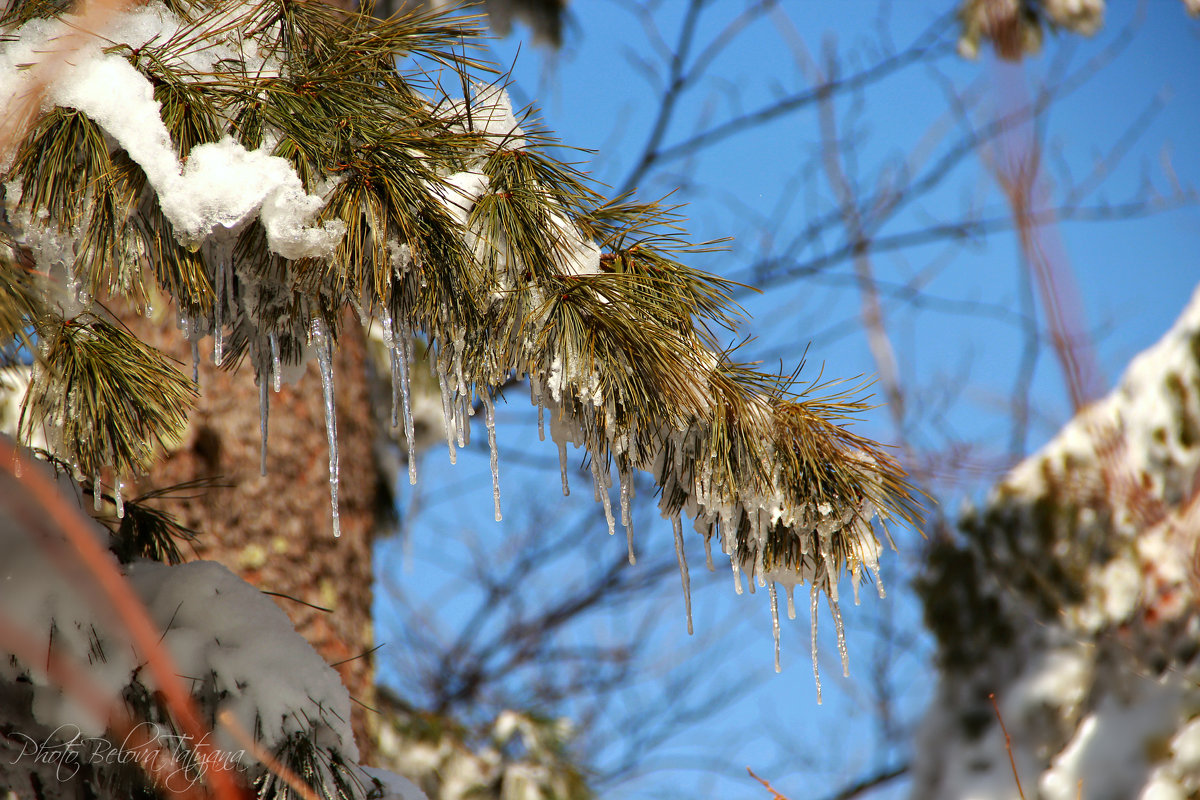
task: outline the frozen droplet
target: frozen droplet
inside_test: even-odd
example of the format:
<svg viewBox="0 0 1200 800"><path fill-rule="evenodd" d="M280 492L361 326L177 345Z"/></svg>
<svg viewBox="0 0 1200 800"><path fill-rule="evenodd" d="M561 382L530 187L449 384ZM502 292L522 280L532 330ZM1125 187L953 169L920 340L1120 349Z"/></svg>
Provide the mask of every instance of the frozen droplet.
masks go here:
<svg viewBox="0 0 1200 800"><path fill-rule="evenodd" d="M493 483L494 507L495 520L498 522L502 520L500 491L498 469L498 455L495 426L495 415L494 402L489 391L485 388L480 391L481 398L485 407L485 420L487 428L490 453L490 461Z"/></svg>
<svg viewBox="0 0 1200 800"><path fill-rule="evenodd" d="M282 377L280 352L277 335L273 332L269 334L269 339L271 354L272 379L273 391L277 393L281 391L281 377Z"/></svg>
<svg viewBox="0 0 1200 800"><path fill-rule="evenodd" d="M339 475L338 444L336 426L336 413L332 361L332 342L323 320L318 318L313 320L311 328L311 339L315 347L321 378L324 403L329 453L329 478L331 498L331 508L334 537L340 537L340 515L338 501Z"/></svg>
<svg viewBox="0 0 1200 800"><path fill-rule="evenodd" d="M259 388L260 432L261 443L260 462L260 475L267 476L268 433L269 399L266 375L259 375Z"/></svg>
<svg viewBox="0 0 1200 800"><path fill-rule="evenodd" d="M780 626L778 600L776 583L772 580L769 585L770 610L771 610L774 647L774 665L776 673L781 673L780 634Z"/></svg>
<svg viewBox="0 0 1200 800"><path fill-rule="evenodd" d="M567 447L565 438L558 442L558 446L562 489L564 496L569 496L570 492L568 479Z"/></svg>
<svg viewBox="0 0 1200 800"><path fill-rule="evenodd" d="M819 670L818 655L818 590L815 582L811 584L810 597L810 610L811 620L810 624L811 636L811 654L818 705L822 703L822 694Z"/></svg>
<svg viewBox="0 0 1200 800"><path fill-rule="evenodd" d="M687 621L687 630L689 635L693 635L693 625L690 592L690 578L685 553L681 519L677 511L672 517L677 557L683 588Z"/></svg>
<svg viewBox="0 0 1200 800"><path fill-rule="evenodd" d="M102 509L102 500L103 502L101 476L98 470L93 477L93 511L98 512Z"/></svg>
<svg viewBox="0 0 1200 800"><path fill-rule="evenodd" d="M125 509L122 491L124 486L123 482L118 478L115 482L114 491L117 518L123 519L125 515Z"/></svg>
<svg viewBox="0 0 1200 800"><path fill-rule="evenodd" d="M789 620L794 620L796 617L796 610L794 600L794 584L790 584L786 586L787 602L787 612Z"/></svg>

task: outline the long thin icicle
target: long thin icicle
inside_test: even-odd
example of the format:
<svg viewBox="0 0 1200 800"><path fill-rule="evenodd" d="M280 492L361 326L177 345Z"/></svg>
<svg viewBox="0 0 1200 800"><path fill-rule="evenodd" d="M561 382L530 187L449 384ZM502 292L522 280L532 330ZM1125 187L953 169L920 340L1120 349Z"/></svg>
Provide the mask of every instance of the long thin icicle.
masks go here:
<svg viewBox="0 0 1200 800"><path fill-rule="evenodd" d="M615 521L611 505L607 484L603 476L599 466L597 457L593 456L591 464L595 485L597 499L602 502L608 526L609 535L615 535Z"/></svg>
<svg viewBox="0 0 1200 800"><path fill-rule="evenodd" d="M391 383L391 428L396 428L399 423L398 414L400 390L399 386L400 380L399 360L395 340L393 321L390 311L385 302L382 309L381 331L384 344L389 356Z"/></svg>
<svg viewBox="0 0 1200 800"><path fill-rule="evenodd" d="M498 454L496 438L494 402L488 390L484 388L479 393L485 407L485 418L488 434L488 439L490 451L490 461L493 483L495 521L502 521L501 504L501 498L499 482Z"/></svg>
<svg viewBox="0 0 1200 800"><path fill-rule="evenodd" d="M848 650L845 637L844 621L840 611L840 605L836 600L827 598L834 619L837 638L837 645L842 664L844 677L849 677L849 661Z"/></svg>
<svg viewBox="0 0 1200 800"><path fill-rule="evenodd" d="M327 436L329 445L329 478L331 497L331 507L334 537L341 537L338 499L339 477L338 448L336 426L336 412L332 366L332 342L323 320L319 318L312 320L311 337L315 347L320 369L325 410Z"/></svg>
<svg viewBox="0 0 1200 800"><path fill-rule="evenodd" d="M815 582L812 582L810 594L811 600L810 606L811 622L811 653L818 705L822 703L822 691L819 671L818 654L818 590Z"/></svg>
<svg viewBox="0 0 1200 800"><path fill-rule="evenodd" d="M448 376L440 364L437 367L437 374L441 395L445 429L446 433L450 463L456 465L456 452L454 439L455 433L455 425L452 419L452 412L450 392L448 384Z"/></svg>
<svg viewBox="0 0 1200 800"><path fill-rule="evenodd" d="M544 409L540 402L538 404L538 427L539 441L545 441L544 414Z"/></svg>
<svg viewBox="0 0 1200 800"><path fill-rule="evenodd" d="M269 334L269 338L271 353L272 377L273 391L278 394L281 390L281 360L277 334L273 332Z"/></svg>
<svg viewBox="0 0 1200 800"><path fill-rule="evenodd" d="M227 267L223 258L217 268L216 283L216 301L214 305L214 339L213 358L215 366L221 366L223 359L223 350L224 340L223 336L224 310L226 296L228 289Z"/></svg>
<svg viewBox="0 0 1200 800"><path fill-rule="evenodd" d="M116 514L119 519L123 519L125 515L125 509L122 491L125 486L118 476L114 483L114 493L116 509Z"/></svg>
<svg viewBox="0 0 1200 800"><path fill-rule="evenodd" d="M779 609L777 593L777 588L775 582L771 581L769 585L770 611L771 610L774 645L774 666L777 674L781 672L780 635L780 628Z"/></svg>
<svg viewBox="0 0 1200 800"><path fill-rule="evenodd" d="M570 494L568 479L567 446L565 439L558 442L558 446L562 487L563 495L568 497Z"/></svg>
<svg viewBox="0 0 1200 800"><path fill-rule="evenodd" d="M415 485L417 481L417 470L415 434L410 395L410 381L413 357L411 333L407 330L399 331L395 331L395 347L400 357L401 375L400 383L402 396L404 427L408 450L408 468L410 485Z"/></svg>
<svg viewBox="0 0 1200 800"><path fill-rule="evenodd" d="M627 539L628 560L631 566L636 564L636 556L634 552L633 537L633 529L631 511L631 500L633 477L629 469L618 467L618 474L620 482L620 497L622 517L622 523L626 530Z"/></svg>
<svg viewBox="0 0 1200 800"><path fill-rule="evenodd" d="M796 611L794 599L794 584L789 584L786 589L787 599L787 612L789 620L794 620L796 617Z"/></svg>
<svg viewBox="0 0 1200 800"><path fill-rule="evenodd" d="M689 635L693 635L693 627L692 610L690 594L690 577L685 553L681 519L677 511L672 517L677 557L684 594L687 623L687 630Z"/></svg>
<svg viewBox="0 0 1200 800"><path fill-rule="evenodd" d="M101 476L98 470L93 477L93 510L97 512L101 511L103 498Z"/></svg>

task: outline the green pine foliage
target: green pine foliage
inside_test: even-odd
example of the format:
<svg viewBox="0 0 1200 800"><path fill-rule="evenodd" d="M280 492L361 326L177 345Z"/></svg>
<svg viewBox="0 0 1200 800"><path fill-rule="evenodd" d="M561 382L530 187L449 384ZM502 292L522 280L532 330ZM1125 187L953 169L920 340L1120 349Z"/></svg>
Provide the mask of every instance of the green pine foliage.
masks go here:
<svg viewBox="0 0 1200 800"><path fill-rule="evenodd" d="M735 566L762 582L807 583L835 599L840 576L875 566L879 547L870 519L915 520L920 510L899 463L884 449L847 426L870 407L860 387L807 383L735 361L725 347L740 318L727 282L682 263L714 245L688 242L676 208L624 197L608 202L580 169L560 159L563 150L525 116L520 129L497 127L496 116L508 112L497 87L470 83L489 69L472 55L475 21L420 12L383 20L309 0L253 0L247 3L171 0L164 7L179 22L173 32L135 46L118 41L104 44L106 58L119 57L146 79L181 165L202 146L229 141L285 159L307 193L322 200L310 228L342 232L331 251L290 258L279 252L263 219L249 215L232 228L196 236L177 230L146 165L137 162L104 123L73 107L47 107L0 159L5 217L0 229L0 336L29 339L37 363L21 429L29 436L44 425L51 452L88 478L107 468L120 477L152 470L155 452L181 434L197 387L166 358L119 327L99 302L116 295L138 307L161 295L172 305L185 338L213 337L217 359L232 369L247 356L264 387L312 348L314 335L336 339L349 307L369 326L381 323L402 367L419 336L441 381L448 419L460 421L476 399L486 404L515 379L529 380L535 402L547 409L556 435L586 448L605 497L613 465L628 493L633 469L648 471L657 483L663 516L690 514L705 539L716 538ZM49 0L13 0L0 22L5 41L15 40L29 21L63 15L66 6ZM177 556L154 536L138 532L136 552ZM210 50L224 54L211 62L195 57Z"/></svg>

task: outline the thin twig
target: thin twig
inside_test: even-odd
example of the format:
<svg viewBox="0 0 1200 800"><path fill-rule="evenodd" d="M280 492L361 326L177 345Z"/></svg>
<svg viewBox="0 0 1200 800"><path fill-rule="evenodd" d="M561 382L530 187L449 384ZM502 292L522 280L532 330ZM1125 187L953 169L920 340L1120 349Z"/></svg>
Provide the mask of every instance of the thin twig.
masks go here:
<svg viewBox="0 0 1200 800"><path fill-rule="evenodd" d="M765 789L770 792L772 796L772 800L788 800L788 798L777 790L773 788L769 782L756 774L754 772L748 765L746 769L750 776L761 784L762 784Z"/></svg>
<svg viewBox="0 0 1200 800"><path fill-rule="evenodd" d="M1002 717L1000 710L996 701L994 693L989 693L988 698L992 705L1004 736L1006 750L1010 760L1010 764L1021 800L1025 800L1025 796L1022 789L1011 745L1011 740Z"/></svg>

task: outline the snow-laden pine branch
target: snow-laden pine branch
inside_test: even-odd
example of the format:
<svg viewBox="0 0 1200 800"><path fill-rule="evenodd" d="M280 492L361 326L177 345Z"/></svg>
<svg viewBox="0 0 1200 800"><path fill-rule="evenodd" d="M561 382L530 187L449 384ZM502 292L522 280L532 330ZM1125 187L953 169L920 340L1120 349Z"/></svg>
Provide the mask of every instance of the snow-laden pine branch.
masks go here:
<svg viewBox="0 0 1200 800"><path fill-rule="evenodd" d="M178 325L198 360L200 339L212 335L214 362L232 367L248 354L259 381L264 422L271 392L316 354L325 396L335 533L338 481L332 353L347 306L368 326L382 324L393 370L398 423L412 428L409 393L415 338L425 339L440 386L451 455L466 443L476 402L486 411L497 519L502 515L493 414L497 393L515 379L527 380L563 457L568 443L587 449L597 497L614 527L608 491L620 482L620 519L630 528L634 470L649 472L681 542L681 514L729 557L741 592L740 572L769 592L777 616L777 588L809 583L812 608L825 592L842 640L838 584L847 571L856 596L863 573L877 571L880 546L871 521L915 517L916 505L896 459L845 426L867 407L860 393L797 383L732 361L717 336L737 320L723 281L680 263L692 247L674 226L677 218L656 204L604 203L581 173L549 156L549 139L513 111L499 86L474 83L462 98L448 99L425 73L397 71L396 60L416 55L462 72L478 67L463 52L474 30L433 15L378 20L302 0L260 0L251 3L142 5L119 13L48 76L26 67L73 29L71 16L42 17L43 5L15 2L2 22L8 38L0 47L0 105L41 90L43 110L20 141L8 142L3 164L11 243L52 279L33 314L6 314L43 338L82 317L105 325L93 298L115 293L146 307L160 291L176 309ZM126 456L132 440L169 439L183 423L177 414L149 419L137 403L84 403L94 440L80 448L56 415L34 417L60 457L98 485L146 468L145 460ZM68 379L51 351L42 360L32 396L105 397L135 361L106 350ZM29 279L17 259L3 264L16 283ZM683 545L677 551L687 588Z"/></svg>

